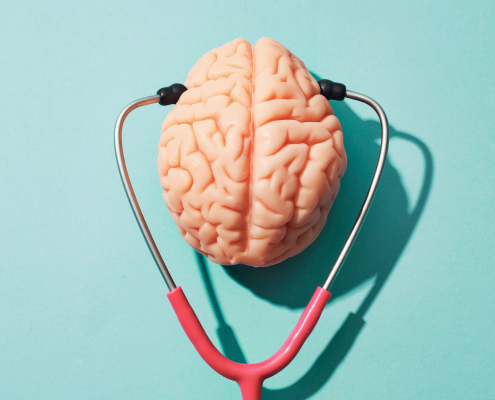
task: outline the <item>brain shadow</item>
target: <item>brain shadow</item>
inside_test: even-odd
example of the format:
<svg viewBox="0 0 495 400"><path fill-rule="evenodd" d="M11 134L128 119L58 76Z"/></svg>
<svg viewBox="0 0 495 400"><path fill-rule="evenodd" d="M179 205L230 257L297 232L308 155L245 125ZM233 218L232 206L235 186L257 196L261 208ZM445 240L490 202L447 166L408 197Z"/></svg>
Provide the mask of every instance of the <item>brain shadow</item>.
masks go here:
<svg viewBox="0 0 495 400"><path fill-rule="evenodd" d="M348 353L365 324L364 317L389 277L417 224L427 202L433 175L433 158L426 144L412 135L397 131L390 125L390 137L404 140L419 148L424 158L424 171L422 187L416 203L410 206L405 188L398 171L387 160L375 198L361 230L337 278L331 288L332 296L329 304L374 278L374 283L356 313L351 313L307 373L291 386L281 389L263 389L263 399L306 399L318 391L329 379ZM345 145L348 157L348 168L342 180L340 191L329 214L326 226L312 245L300 254L277 265L266 268L255 268L243 265L222 266L229 276L258 296L272 303L294 309L304 308L312 296L316 287L322 285L339 254L356 218L369 187L378 159L381 130L379 122L371 120L363 120L344 102L332 102L332 106L343 126ZM226 322L215 294L204 259L198 253L198 263L219 325L217 332L224 354L234 361L245 363L246 359L232 329Z"/></svg>

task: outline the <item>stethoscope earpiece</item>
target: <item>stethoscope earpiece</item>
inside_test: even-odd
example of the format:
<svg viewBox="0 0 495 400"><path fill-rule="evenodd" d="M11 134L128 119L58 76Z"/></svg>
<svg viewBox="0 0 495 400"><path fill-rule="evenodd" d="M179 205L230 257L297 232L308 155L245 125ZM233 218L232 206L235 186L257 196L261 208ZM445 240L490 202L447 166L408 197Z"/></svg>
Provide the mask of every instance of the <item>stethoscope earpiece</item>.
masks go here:
<svg viewBox="0 0 495 400"><path fill-rule="evenodd" d="M170 86L162 88L157 91L157 95L160 96L158 103L163 106L174 104L178 102L180 97L188 88L182 84L177 83Z"/></svg>
<svg viewBox="0 0 495 400"><path fill-rule="evenodd" d="M325 79L318 81L321 90L321 94L328 100L334 100L341 101L345 99L346 95L346 86L340 83L338 83Z"/></svg>

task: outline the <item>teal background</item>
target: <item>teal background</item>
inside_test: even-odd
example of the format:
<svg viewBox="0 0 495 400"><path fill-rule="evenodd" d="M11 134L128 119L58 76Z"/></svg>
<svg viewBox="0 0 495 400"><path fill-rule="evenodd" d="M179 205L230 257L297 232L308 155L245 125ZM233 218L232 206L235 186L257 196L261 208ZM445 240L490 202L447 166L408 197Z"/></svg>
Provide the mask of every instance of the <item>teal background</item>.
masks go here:
<svg viewBox="0 0 495 400"><path fill-rule="evenodd" d="M286 2L96 1L70 2L53 0L42 2L2 2L0 13L0 188L0 399L240 399L238 385L217 375L200 359L180 328L166 297L166 288L144 242L124 193L114 158L113 131L116 117L126 104L172 83L184 81L190 68L202 54L240 36L253 43L262 36L274 37L302 59L314 75L345 83L349 89L374 97L388 113L392 136L389 157L379 191L363 229L333 289L334 295L313 334L289 368L265 382L263 399L495 399L494 193L495 9L494 2L420 1ZM275 352L293 327L316 286L322 284L354 220L372 176L379 148L379 126L374 114L364 106L349 101L332 105L342 122L350 165L326 227L316 242L301 255L269 269L226 268L204 261L182 240L163 203L155 165L161 124L168 110L154 105L132 112L124 127L124 146L131 178L149 226L177 283L182 285L212 341L236 361L260 362Z"/></svg>

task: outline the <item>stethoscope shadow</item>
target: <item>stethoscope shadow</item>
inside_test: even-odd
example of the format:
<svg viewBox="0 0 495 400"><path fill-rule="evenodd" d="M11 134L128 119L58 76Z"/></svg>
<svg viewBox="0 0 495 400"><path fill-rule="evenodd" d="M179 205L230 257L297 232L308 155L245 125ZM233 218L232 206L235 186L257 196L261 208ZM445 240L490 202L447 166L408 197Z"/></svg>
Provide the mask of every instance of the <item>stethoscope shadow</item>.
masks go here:
<svg viewBox="0 0 495 400"><path fill-rule="evenodd" d="M263 398L275 400L288 399L305 399L316 393L330 378L349 352L365 324L364 317L382 289L411 236L422 214L430 191L433 175L433 158L427 146L419 139L409 134L397 131L390 125L390 138L404 140L417 147L424 157L424 170L423 181L419 196L412 210L398 171L387 161L378 191L362 229L337 279L331 289L332 295L330 303L373 278L374 284L356 312L349 315L310 369L294 385L281 389L263 388ZM258 296L278 305L296 309L305 307L317 286L322 284L346 239L368 189L375 168L380 145L373 141L380 138L380 127L378 122L361 120L344 102L332 102L333 107L343 126L348 157L348 168L342 182L340 192L330 212L326 226L318 238L306 251L278 265L259 269L241 265L224 267L227 274ZM246 359L232 329L225 320L219 303L203 256L197 253L197 260L218 325L217 333L224 355L234 361L246 364Z"/></svg>

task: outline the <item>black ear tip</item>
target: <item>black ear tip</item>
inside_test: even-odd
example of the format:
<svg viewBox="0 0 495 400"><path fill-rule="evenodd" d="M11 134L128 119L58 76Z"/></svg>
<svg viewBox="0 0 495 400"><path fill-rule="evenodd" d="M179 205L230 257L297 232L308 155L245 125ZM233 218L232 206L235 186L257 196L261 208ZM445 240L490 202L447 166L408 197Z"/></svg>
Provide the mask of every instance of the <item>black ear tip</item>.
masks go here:
<svg viewBox="0 0 495 400"><path fill-rule="evenodd" d="M346 86L340 83L333 82L327 79L323 79L317 82L320 87L322 95L329 100L336 100L340 101L344 100L346 92Z"/></svg>
<svg viewBox="0 0 495 400"><path fill-rule="evenodd" d="M158 90L156 94L160 96L159 104L164 106L167 105L176 104L181 96L187 89L184 85L176 83L168 87L165 87Z"/></svg>

